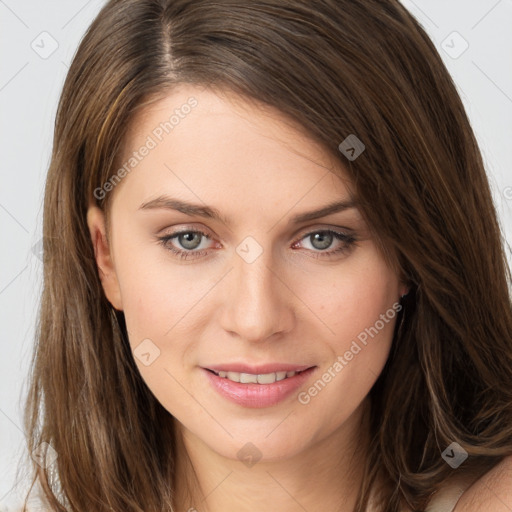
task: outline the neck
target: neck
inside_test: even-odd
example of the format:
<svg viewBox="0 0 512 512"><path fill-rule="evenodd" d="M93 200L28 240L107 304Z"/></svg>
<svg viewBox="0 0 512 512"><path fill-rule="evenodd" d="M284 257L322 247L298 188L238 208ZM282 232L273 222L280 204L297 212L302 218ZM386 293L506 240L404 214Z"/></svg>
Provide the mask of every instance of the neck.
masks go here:
<svg viewBox="0 0 512 512"><path fill-rule="evenodd" d="M321 510L327 512L351 512L355 506L363 473L368 444L369 399L366 399L343 424L339 429L328 434L290 458L275 460L265 456L253 466L245 465L239 460L223 457L175 420L174 429L176 436L176 510L191 512L218 512L228 510L240 512L252 512L256 510L279 510L283 512L295 512L307 510Z"/></svg>

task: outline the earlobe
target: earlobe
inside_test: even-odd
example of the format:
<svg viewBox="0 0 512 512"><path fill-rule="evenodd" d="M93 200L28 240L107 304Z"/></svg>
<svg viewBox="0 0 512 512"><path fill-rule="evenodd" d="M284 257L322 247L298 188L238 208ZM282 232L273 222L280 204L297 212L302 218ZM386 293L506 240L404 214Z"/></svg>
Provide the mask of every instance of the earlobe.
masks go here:
<svg viewBox="0 0 512 512"><path fill-rule="evenodd" d="M407 282L403 281L400 282L399 292L400 296L399 297L400 300L403 300L410 290L410 287Z"/></svg>
<svg viewBox="0 0 512 512"><path fill-rule="evenodd" d="M405 297L409 292L411 290L406 286L405 286L401 288L400 295L401 297Z"/></svg>
<svg viewBox="0 0 512 512"><path fill-rule="evenodd" d="M94 251L97 266L103 289L107 298L114 308L121 311L122 309L122 303L120 289L110 247L106 237L105 218L103 211L96 206L90 206L87 213L87 222Z"/></svg>

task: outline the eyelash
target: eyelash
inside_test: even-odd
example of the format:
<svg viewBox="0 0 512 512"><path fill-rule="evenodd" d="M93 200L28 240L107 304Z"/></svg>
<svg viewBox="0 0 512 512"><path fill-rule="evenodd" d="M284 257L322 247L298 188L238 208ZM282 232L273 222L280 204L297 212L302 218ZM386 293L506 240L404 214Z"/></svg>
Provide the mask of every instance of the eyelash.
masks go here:
<svg viewBox="0 0 512 512"><path fill-rule="evenodd" d="M326 233L334 235L334 238L344 243L337 249L329 251L323 251L319 250L315 251L308 249L308 252L318 253L314 258L330 258L340 254L347 253L354 245L357 239L353 235L340 232L329 229L323 229L309 232L304 235L296 242L294 244L318 233L326 234ZM194 250L180 250L168 244L169 241L183 234L199 234L209 239L210 238L208 234L200 230L184 230L168 235L163 236L158 238L159 243L176 256L181 259L187 259L191 256L195 258L207 255L207 250L196 251Z"/></svg>

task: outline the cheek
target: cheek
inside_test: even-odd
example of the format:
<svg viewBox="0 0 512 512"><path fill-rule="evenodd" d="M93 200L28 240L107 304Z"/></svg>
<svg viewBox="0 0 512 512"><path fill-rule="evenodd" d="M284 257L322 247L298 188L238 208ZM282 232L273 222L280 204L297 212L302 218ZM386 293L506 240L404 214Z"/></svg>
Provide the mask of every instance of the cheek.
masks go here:
<svg viewBox="0 0 512 512"><path fill-rule="evenodd" d="M360 257L352 261L329 276L329 287L320 287L311 283L306 283L312 305L326 328L325 332L330 334L325 338L336 352L340 354L350 349L352 341L358 341L362 346L369 345L368 340L382 340L391 338L398 308L398 278L386 265L374 248L367 251Z"/></svg>
<svg viewBox="0 0 512 512"><path fill-rule="evenodd" d="M131 258L130 265L119 265L119 277L122 290L123 307L129 340L135 362L142 378L155 396L168 410L174 410L177 403L187 403L187 395L180 383L185 381L188 367L186 363L188 354L195 350L195 339L190 337L190 327L186 321L194 302L198 301L202 292L192 287L183 288L187 281L177 273L169 272L168 265L158 263L153 259L152 265L146 265L143 261L151 261L142 257L138 259ZM167 403L168 398L172 396L172 403Z"/></svg>
<svg viewBox="0 0 512 512"><path fill-rule="evenodd" d="M383 350L386 351L390 344L396 317L396 296L393 292L393 287L379 279L364 280L364 282L358 281L353 283L352 287L346 290L349 295L343 295L345 300L339 301L332 307L333 329L336 334L336 348L338 353L344 353L349 350L358 354L358 346L362 349L369 348L371 353L376 355ZM350 359L351 355L346 355Z"/></svg>
<svg viewBox="0 0 512 512"><path fill-rule="evenodd" d="M159 338L165 338L166 334L173 330L175 325L200 298L205 284L194 280L194 276L188 268L179 269L166 257L166 253L156 243L144 241L140 247L133 246L129 258L122 255L116 260L116 265L121 291L123 306L128 327L140 336L147 336L152 335Z"/></svg>
<svg viewBox="0 0 512 512"><path fill-rule="evenodd" d="M331 334L324 338L330 349L315 382L298 397L301 404L310 405L323 418L322 422L328 428L332 428L346 420L347 416L363 401L381 372L388 357L398 313L402 307L398 304L398 279L374 252L365 261L359 260L351 269L332 281L328 294L323 296L317 295L315 300L325 305L321 308L322 318L331 330Z"/></svg>
<svg viewBox="0 0 512 512"><path fill-rule="evenodd" d="M139 337L150 338L161 338L172 326L171 322L174 316L169 308L173 302L178 304L178 292L175 287L166 285L162 278L156 280L152 272L138 272L133 267L128 272L120 275L121 291L126 322L128 330L134 343Z"/></svg>
<svg viewBox="0 0 512 512"><path fill-rule="evenodd" d="M170 378L164 370L168 369L177 378L182 378L189 367L200 338L199 334L208 320L208 316L203 313L203 306L209 302L205 298L219 279L210 271L200 278L192 265L179 267L169 261L164 252L153 247L138 253L134 250L130 258L121 258L116 262L128 335L136 362L143 377L152 389L159 389L160 384L168 387ZM139 355L149 353L154 361L146 367L144 358Z"/></svg>

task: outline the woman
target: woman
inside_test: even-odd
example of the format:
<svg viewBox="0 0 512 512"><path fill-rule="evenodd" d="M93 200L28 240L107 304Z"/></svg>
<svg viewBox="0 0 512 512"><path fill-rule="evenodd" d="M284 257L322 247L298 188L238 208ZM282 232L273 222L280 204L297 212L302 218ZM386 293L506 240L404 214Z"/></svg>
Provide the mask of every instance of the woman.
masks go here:
<svg viewBox="0 0 512 512"><path fill-rule="evenodd" d="M455 86L428 36L398 1L295 1L120 0L108 2L91 26L71 65L57 114L54 149L46 186L44 224L45 274L39 333L25 418L30 452L40 450L35 471L51 510L139 511L158 510L327 510L332 511L495 510L512 505L512 323L507 262L481 156Z"/></svg>

